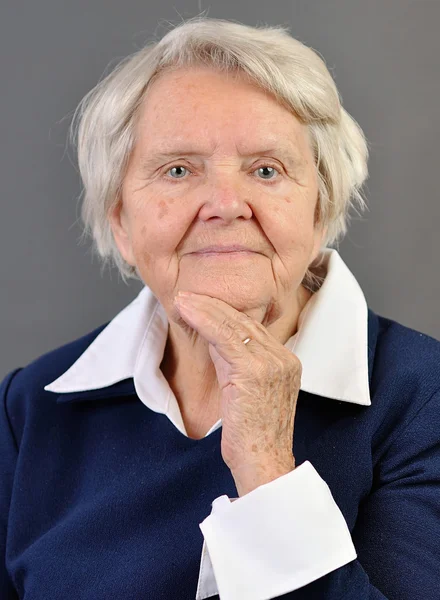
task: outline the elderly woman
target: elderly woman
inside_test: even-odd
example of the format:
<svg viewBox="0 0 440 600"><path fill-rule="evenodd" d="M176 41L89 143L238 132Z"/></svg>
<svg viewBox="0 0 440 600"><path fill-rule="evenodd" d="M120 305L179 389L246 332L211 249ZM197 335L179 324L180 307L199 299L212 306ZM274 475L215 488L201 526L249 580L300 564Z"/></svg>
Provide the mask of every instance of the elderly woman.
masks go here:
<svg viewBox="0 0 440 600"><path fill-rule="evenodd" d="M345 233L350 206L365 204L360 191L367 174L367 146L361 129L342 107L335 84L320 57L281 28L255 28L220 20L195 17L122 62L82 100L71 130L78 132L78 158L85 190L82 217L102 259L115 262L124 280L138 277L145 285L137 297L108 323L8 374L0 387L2 402L0 438L1 600L180 599L264 600L271 598L350 600L437 598L440 573L440 342L370 311L357 281L332 245Z"/></svg>

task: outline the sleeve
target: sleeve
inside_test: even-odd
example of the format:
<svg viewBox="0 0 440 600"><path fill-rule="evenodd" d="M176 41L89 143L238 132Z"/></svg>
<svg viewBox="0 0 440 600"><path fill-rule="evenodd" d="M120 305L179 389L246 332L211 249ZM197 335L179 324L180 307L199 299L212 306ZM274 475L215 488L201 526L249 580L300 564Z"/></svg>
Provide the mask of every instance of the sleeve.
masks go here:
<svg viewBox="0 0 440 600"><path fill-rule="evenodd" d="M327 485L308 461L290 473L256 489L231 504L227 496L221 496L213 502L211 515L199 525L204 537L221 600L266 600L277 598L305 600L319 598L330 600L433 600L437 599L440 568L440 394L435 394L399 435L377 465L373 490L360 506L357 520L351 537L344 519Z"/></svg>
<svg viewBox="0 0 440 600"><path fill-rule="evenodd" d="M6 404L6 399L9 386L15 374L19 369L8 374L0 384L0 598L3 600L18 600L18 596L6 569L5 561L8 518L9 508L17 454L17 446L10 425Z"/></svg>

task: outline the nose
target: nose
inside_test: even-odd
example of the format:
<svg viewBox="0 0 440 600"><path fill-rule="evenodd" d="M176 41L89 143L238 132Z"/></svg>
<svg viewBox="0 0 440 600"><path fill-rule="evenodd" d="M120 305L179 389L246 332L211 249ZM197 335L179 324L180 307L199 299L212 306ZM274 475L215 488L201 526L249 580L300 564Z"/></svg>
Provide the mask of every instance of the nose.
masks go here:
<svg viewBox="0 0 440 600"><path fill-rule="evenodd" d="M248 202L249 198L249 192L230 174L223 177L217 177L206 189L203 193L206 195L205 200L199 211L199 218L204 221L214 218L219 218L229 224L239 217L246 219L251 219L253 214L252 210Z"/></svg>

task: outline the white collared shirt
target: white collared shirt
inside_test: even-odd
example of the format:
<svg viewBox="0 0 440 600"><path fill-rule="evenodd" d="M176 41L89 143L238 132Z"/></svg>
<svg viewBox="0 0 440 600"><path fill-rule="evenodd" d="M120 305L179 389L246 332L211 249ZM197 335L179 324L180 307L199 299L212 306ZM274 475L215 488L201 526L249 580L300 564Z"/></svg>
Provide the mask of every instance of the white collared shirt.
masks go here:
<svg viewBox="0 0 440 600"><path fill-rule="evenodd" d="M289 473L237 499L230 499L225 495L213 500L211 513L199 526L204 536L196 600L202 600L219 593L222 600L264 600L284 594L304 586L355 559L357 555L346 522L327 485L307 460ZM285 346L297 355L302 365L301 390L328 398L367 406L371 404L368 377L368 308L362 289L336 249L325 249L326 277L319 290L313 294L300 314L297 333L286 342ZM44 389L58 394L85 391L109 386L128 378L133 378L137 395L149 409L166 415L182 434L187 435L177 400L160 369L168 334L168 320L165 310L146 285L134 300L114 317L69 369ZM221 419L207 432L206 437L221 426ZM255 569L255 561L266 568Z"/></svg>

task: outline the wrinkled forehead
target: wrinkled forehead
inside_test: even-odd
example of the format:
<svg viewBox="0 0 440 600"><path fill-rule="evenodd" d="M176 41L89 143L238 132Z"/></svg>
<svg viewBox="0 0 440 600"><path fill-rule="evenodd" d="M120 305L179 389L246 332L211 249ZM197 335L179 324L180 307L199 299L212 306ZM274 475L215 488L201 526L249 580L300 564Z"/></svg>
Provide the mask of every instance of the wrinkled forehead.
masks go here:
<svg viewBox="0 0 440 600"><path fill-rule="evenodd" d="M136 139L142 145L142 155L167 155L196 153L209 156L218 151L235 152L239 155L254 155L273 148L298 160L309 153L309 128L274 97L245 78L239 78L207 69L177 70L163 75L148 89L139 109Z"/></svg>

